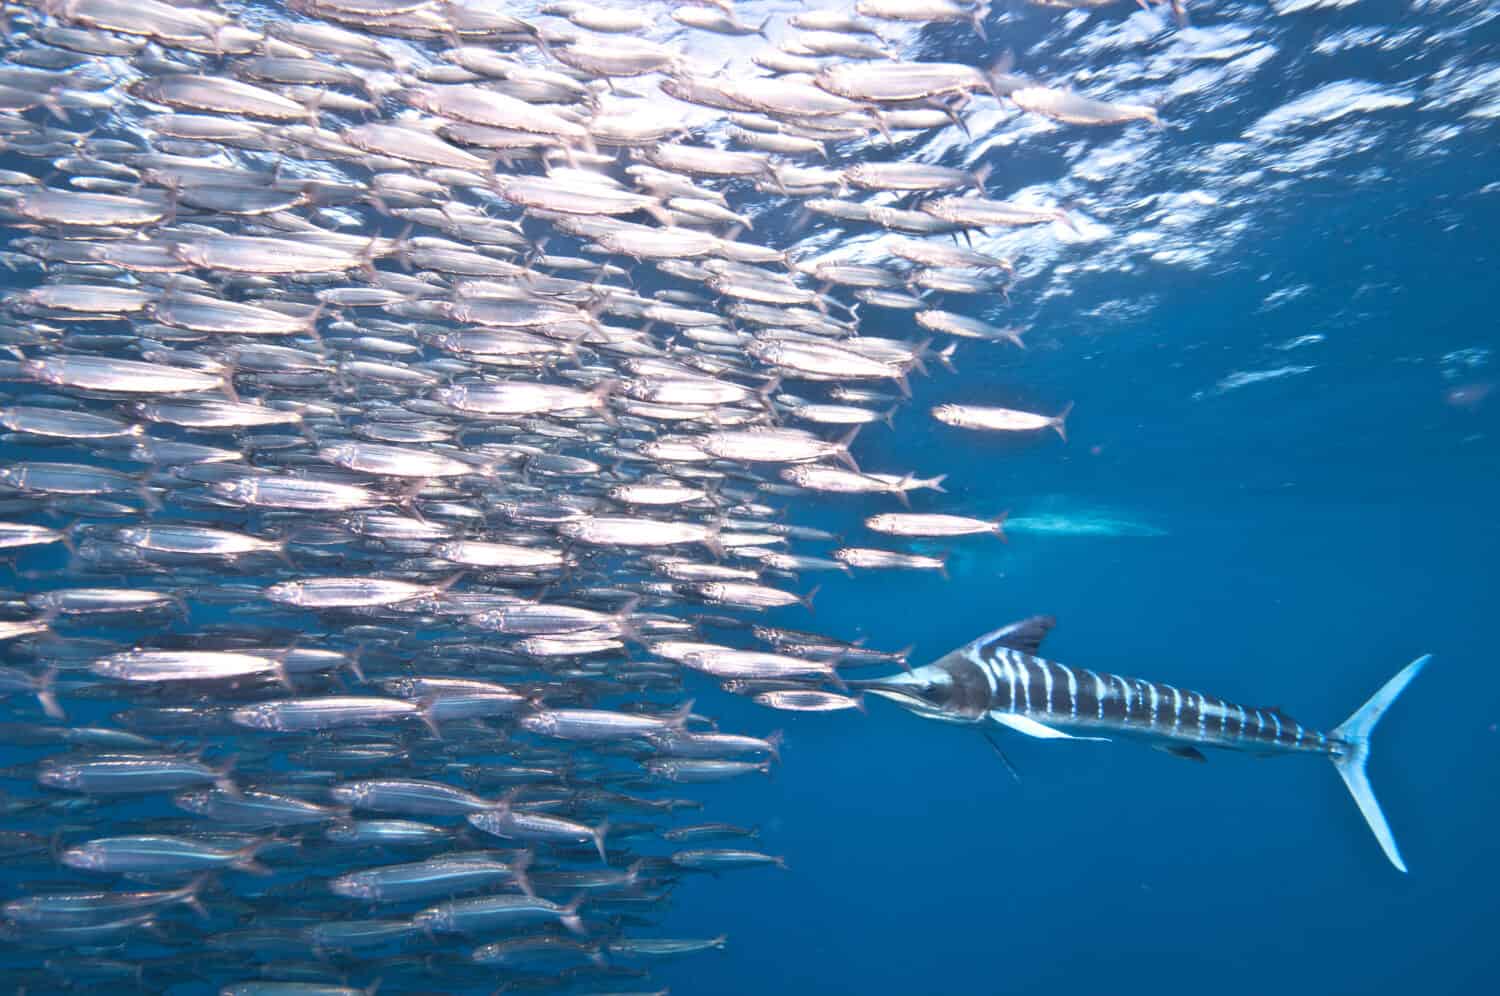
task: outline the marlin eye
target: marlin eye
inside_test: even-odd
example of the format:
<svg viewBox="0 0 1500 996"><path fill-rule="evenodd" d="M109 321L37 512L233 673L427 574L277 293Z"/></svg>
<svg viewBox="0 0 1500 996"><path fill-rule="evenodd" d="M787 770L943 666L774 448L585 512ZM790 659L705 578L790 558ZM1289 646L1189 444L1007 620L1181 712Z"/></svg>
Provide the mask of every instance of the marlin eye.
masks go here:
<svg viewBox="0 0 1500 996"><path fill-rule="evenodd" d="M947 681L929 684L923 691L923 698L935 705L944 706L952 700L953 686Z"/></svg>

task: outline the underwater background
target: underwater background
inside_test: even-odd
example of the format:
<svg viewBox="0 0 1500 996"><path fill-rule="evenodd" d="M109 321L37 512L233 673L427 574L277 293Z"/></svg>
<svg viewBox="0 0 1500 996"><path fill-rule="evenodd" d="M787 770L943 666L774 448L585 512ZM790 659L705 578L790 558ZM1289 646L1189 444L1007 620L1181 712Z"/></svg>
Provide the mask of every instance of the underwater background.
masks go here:
<svg viewBox="0 0 1500 996"><path fill-rule="evenodd" d="M1500 862L1491 828L1500 810L1499 676L1489 662L1500 491L1494 356L1500 196L1492 116L1455 116L1439 149L1421 139L1438 124L1421 99L1422 77L1446 58L1389 43L1445 30L1455 9L1365 3L1288 18L1250 18L1247 36L1278 50L1258 75L1187 130L1202 143L1238 141L1259 120L1333 80L1362 79L1370 92L1411 96L1360 121L1305 129L1284 144L1289 157L1324 142L1319 160L1286 168L1269 149L1243 153L1239 167L1205 176L1200 144L1170 130L1150 148L1157 172L1139 179L1123 228L1191 183L1209 199L1239 202L1234 219L1165 229L1194 259L1134 259L1125 272L1088 273L1036 311L1028 354L958 354L959 374L914 382L915 407L940 390L944 400L1023 399L1034 406L1076 401L1067 441L992 442L898 415L896 434L945 471L954 502L983 515L1011 508L1010 544L972 543L953 556L953 583L900 576L827 581L818 601L818 625L867 635L875 646L916 645L913 662L926 662L1002 622L1043 611L1060 619L1045 652L1064 663L1154 678L1283 709L1307 724L1336 724L1402 664L1427 651L1435 658L1375 734L1370 774L1412 869L1406 877L1387 867L1336 777L1322 763L1213 754L1199 766L1139 746L1005 740L1018 784L978 736L872 703L868 720L843 715L791 725L777 781L723 801L776 815L774 838L795 872L751 895L703 890L702 902L777 912L737 930L717 992L764 992L763 971L789 992L1396 992L1485 993L1494 987ZM1500 38L1493 8L1448 59L1493 58ZM1362 30L1367 43L1323 57L1319 44ZM878 451L891 435L869 432L858 454Z"/></svg>
<svg viewBox="0 0 1500 996"><path fill-rule="evenodd" d="M948 554L948 578L913 572L824 574L814 609L773 609L767 621L911 652L923 664L1003 623L1042 612L1059 618L1045 654L1068 665L1135 675L1286 711L1311 727L1332 728L1410 659L1434 658L1375 733L1369 772L1411 871L1390 868L1327 763L1214 752L1197 765L1133 744L1051 743L998 734L1016 778L980 735L961 727L923 722L872 698L867 713L775 714L690 676L685 690L726 729L786 737L772 775L692 788L709 817L761 827L757 845L789 866L685 879L658 921L663 936L728 936L727 949L652 966L652 984L679 993L1295 993L1494 993L1500 957L1493 935L1500 909L1499 674L1492 649L1500 498L1496 292L1500 285L1500 5L1480 3L1195 3L1183 28L1164 10L997 7L987 40L960 24L912 31L914 57L987 65L1008 51L1028 74L1059 79L1086 67L1096 85L1135 80L1134 98L1159 105L1164 128L1139 124L1079 134L975 116L968 141L947 128L920 157L989 170L990 191L1040 193L1079 212L1080 227L1012 236L1021 270L1007 300L975 301L971 313L1027 326L1025 351L959 343L954 370L916 378L892 425L868 425L852 448L862 467L948 474L942 511L991 518L1008 511L1007 537L913 542L908 548ZM951 430L925 414L938 402L998 404L1047 413L1073 402L1066 443L1050 433L1008 438ZM863 517L893 508L880 498L797 496L794 521L853 537ZM756 239L821 251L847 240L830 222L778 213L757 217ZM31 553L6 584L20 591L54 588L69 558ZM905 315L866 310L865 333L908 337ZM21 862L0 872L6 898L47 877ZM35 750L0 747L0 768L35 761ZM786 5L739 4L752 23ZM736 188L735 206L754 213L756 193ZM7 780L6 795L23 800L39 789ZM32 701L17 695L3 706L34 718ZM0 463L38 455L4 443ZM0 950L2 968L35 960Z"/></svg>

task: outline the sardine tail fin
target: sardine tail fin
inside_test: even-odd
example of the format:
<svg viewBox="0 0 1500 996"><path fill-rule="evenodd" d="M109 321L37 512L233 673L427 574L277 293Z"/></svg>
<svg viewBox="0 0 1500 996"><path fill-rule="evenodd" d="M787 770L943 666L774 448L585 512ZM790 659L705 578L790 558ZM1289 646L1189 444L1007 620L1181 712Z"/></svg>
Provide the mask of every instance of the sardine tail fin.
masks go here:
<svg viewBox="0 0 1500 996"><path fill-rule="evenodd" d="M524 895L530 898L536 898L536 894L529 876L529 870L533 865L535 856L534 851L527 849L510 862L510 870L513 879Z"/></svg>
<svg viewBox="0 0 1500 996"><path fill-rule="evenodd" d="M593 842L603 864L608 864L608 858L605 840L610 827L610 822L606 817L591 833Z"/></svg>
<svg viewBox="0 0 1500 996"><path fill-rule="evenodd" d="M49 668L37 681L35 695L41 708L48 717L57 720L66 720L66 714L57 697L55 689L56 668Z"/></svg>
<svg viewBox="0 0 1500 996"><path fill-rule="evenodd" d="M1342 751L1332 756L1333 763L1354 799L1362 815L1391 863L1404 874L1407 870L1389 826L1374 794L1366 773L1370 734L1387 709L1430 660L1430 655L1423 655L1410 663L1384 685L1359 709L1332 732L1332 738L1346 745Z"/></svg>
<svg viewBox="0 0 1500 996"><path fill-rule="evenodd" d="M1060 413L1052 417L1048 424L1059 436L1063 442L1067 443L1066 420L1074 406L1074 402L1069 402Z"/></svg>

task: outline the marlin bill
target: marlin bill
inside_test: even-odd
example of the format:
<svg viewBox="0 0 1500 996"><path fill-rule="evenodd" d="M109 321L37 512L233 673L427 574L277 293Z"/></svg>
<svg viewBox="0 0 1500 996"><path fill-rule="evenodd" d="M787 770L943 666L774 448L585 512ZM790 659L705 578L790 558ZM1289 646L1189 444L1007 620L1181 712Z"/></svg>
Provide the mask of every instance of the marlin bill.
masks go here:
<svg viewBox="0 0 1500 996"><path fill-rule="evenodd" d="M1366 775L1370 736L1382 715L1431 658L1423 654L1396 674L1344 722L1327 733L1303 726L1278 709L1245 707L1207 694L1140 679L1065 666L1039 657L1040 644L1056 623L1052 617L1038 615L990 632L923 667L881 679L848 682L852 686L894 701L921 717L954 723L981 724L988 721L1033 738L1107 741L1107 734L1146 740L1175 755L1203 762L1202 747L1253 752L1262 755L1301 754L1326 757L1333 763L1390 862L1402 872L1408 871Z"/></svg>

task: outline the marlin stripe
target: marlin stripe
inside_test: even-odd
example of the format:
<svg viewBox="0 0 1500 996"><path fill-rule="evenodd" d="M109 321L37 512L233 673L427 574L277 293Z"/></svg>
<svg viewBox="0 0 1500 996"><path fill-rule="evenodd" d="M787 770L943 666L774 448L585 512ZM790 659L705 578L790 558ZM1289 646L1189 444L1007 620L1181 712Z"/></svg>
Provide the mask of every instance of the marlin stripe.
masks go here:
<svg viewBox="0 0 1500 996"><path fill-rule="evenodd" d="M993 699L998 689L998 679L993 658L988 660L978 659L974 661L984 675L988 684L991 697Z"/></svg>
<svg viewBox="0 0 1500 996"><path fill-rule="evenodd" d="M1196 730L1199 724L1199 706L1195 700L1197 694L1190 691L1184 693L1183 723L1191 732L1188 736L1196 736Z"/></svg>
<svg viewBox="0 0 1500 996"><path fill-rule="evenodd" d="M1205 696L1205 706L1208 711L1207 715L1208 721L1217 724L1217 735L1223 736L1226 713L1224 709L1222 700ZM1210 728L1205 725L1205 733L1210 732Z"/></svg>
<svg viewBox="0 0 1500 996"><path fill-rule="evenodd" d="M1100 715L1102 720L1121 720L1125 719L1122 699L1115 692L1115 683L1121 680L1118 676L1111 674L1103 675L1105 683L1105 693L1101 701Z"/></svg>

